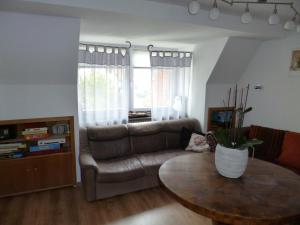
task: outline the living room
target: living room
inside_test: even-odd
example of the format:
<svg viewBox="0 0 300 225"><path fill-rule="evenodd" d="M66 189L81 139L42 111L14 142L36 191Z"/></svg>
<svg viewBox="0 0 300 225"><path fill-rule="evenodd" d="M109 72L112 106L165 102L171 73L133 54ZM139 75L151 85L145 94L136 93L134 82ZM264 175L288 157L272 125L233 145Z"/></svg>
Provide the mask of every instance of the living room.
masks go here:
<svg viewBox="0 0 300 225"><path fill-rule="evenodd" d="M299 132L300 36L299 32L300 12L299 1L286 0L262 1L246 1L201 0L197 1L181 0L114 0L106 1L2 0L0 4L0 150L6 154L0 161L1 186L0 193L0 224L137 224L209 224L213 223L234 224L300 224L300 197L298 192L292 192L299 186L300 156ZM206 158L207 152L191 154L189 150L179 152L171 151L179 146L186 149L194 133L204 137L212 155L217 143L222 144L218 135L211 137L207 134L218 125L213 115L224 110L231 113L230 122L226 121L221 126L240 129L240 118L248 139L263 141L247 157L246 172L236 179L220 176L214 164L206 166L216 174L205 178L205 190L177 186L168 176L173 165L193 165L192 159L185 164L179 162L189 155ZM264 180L262 171L257 172L262 176L250 188L269 190L269 201L257 197L268 193L253 193L243 186L244 194L237 191L239 198L232 198L233 183L256 177L250 167L257 161L255 168L271 169ZM54 149L47 149L45 153L26 155L28 151L41 150L40 146L32 146L49 138L47 131L62 143L49 143ZM141 173L139 167L146 168L148 161L142 154L152 154L151 148L155 152L165 151L159 160L154 154L150 160L159 164ZM124 156L128 157L133 151L137 161L126 161L126 165L106 164L106 159L117 161ZM96 80L98 72L105 69L105 76L90 86L91 77ZM15 152L7 158L6 151L16 145L23 150ZM181 173L173 173L174 180L180 183ZM109 171L102 176L90 179L102 171ZM29 136L41 131L42 137ZM225 190L213 189L214 185L218 185ZM63 158L58 162L54 160L56 155ZM159 107L162 100L168 107ZM222 208L227 201L233 205ZM204 169L197 164L192 169ZM294 197L290 199L283 193L288 193ZM227 136L236 140L235 134ZM119 78L118 84L110 83ZM285 182L294 182L283 187ZM182 128L188 128L187 135ZM273 192L276 188L278 199ZM117 79L107 79L112 75ZM202 180L192 179L196 183Z"/></svg>

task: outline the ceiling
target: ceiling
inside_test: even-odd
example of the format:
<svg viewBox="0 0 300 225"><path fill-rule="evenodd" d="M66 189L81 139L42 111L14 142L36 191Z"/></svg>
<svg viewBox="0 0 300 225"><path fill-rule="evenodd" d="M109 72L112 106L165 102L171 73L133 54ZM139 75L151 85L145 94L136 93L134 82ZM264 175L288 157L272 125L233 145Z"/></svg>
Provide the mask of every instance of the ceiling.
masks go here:
<svg viewBox="0 0 300 225"><path fill-rule="evenodd" d="M252 13L257 17L262 18L260 19L267 18L273 12L274 8L272 5L258 5L252 4L248 7L250 7L251 13ZM232 7L225 3L219 0L218 1L218 6L220 9L220 11L226 14L236 15L240 15L244 12L245 8L245 4L236 4ZM286 19L290 18L294 16L294 12L291 10L289 6L278 6L278 13L281 17L282 19ZM183 6L187 6L188 4L191 0L146 0L148 1L164 3L169 4L173 4ZM213 1L214 0L197 0L199 1L202 8L208 10L212 7ZM288 3L293 2L296 9L300 10L300 0L271 0L273 1L267 0L270 2L286 2ZM246 0L242 0L240 1L244 1ZM254 2L257 0L253 0Z"/></svg>
<svg viewBox="0 0 300 225"><path fill-rule="evenodd" d="M214 28L189 24L179 23L157 20L153 20L132 16L108 12L103 12L99 15L90 13L81 20L81 31L80 40L86 42L94 42L123 43L127 40L132 41L135 45L139 45L143 46L151 44L158 47L175 48L191 48L202 41L227 36L241 36L242 32L237 32Z"/></svg>
<svg viewBox="0 0 300 225"><path fill-rule="evenodd" d="M87 4L95 2L90 0L80 1L70 1L66 0L62 1L48 0L0 0L0 10L16 11L17 12L41 14L55 16L76 17L80 18L81 27L80 28L80 41L84 42L120 44L128 40L134 44L144 46L150 44L159 47L186 49L190 50L196 45L205 40L230 36L252 36L248 33L231 29L209 26L205 26L195 23L188 22L191 18L195 21L203 21L203 19L190 16L182 6L187 4L188 0L127 0L127 2L135 2L142 5L146 5L144 14L148 13L149 15L142 16L133 12L140 10L142 6L135 6L139 9L135 10L134 5L127 6L128 10L124 13L116 10L112 7L118 8L122 4L126 5L125 2L114 0L107 1L96 0L97 7ZM161 2L158 4L154 4L156 9L164 8L167 16L169 6L175 4L181 7L173 7L171 11L174 14L174 9L181 13L177 18L183 18L182 23L177 19L176 15L171 15L174 19L164 19L157 17L149 17L152 13L146 11L153 6L145 3ZM201 0L202 6L208 8L209 4L212 0ZM72 5L72 3L80 2L84 5L80 6L81 7ZM160 3L168 3L168 6ZM241 27L239 19L237 23ZM129 13L129 9L134 13ZM207 16L204 17L207 21Z"/></svg>

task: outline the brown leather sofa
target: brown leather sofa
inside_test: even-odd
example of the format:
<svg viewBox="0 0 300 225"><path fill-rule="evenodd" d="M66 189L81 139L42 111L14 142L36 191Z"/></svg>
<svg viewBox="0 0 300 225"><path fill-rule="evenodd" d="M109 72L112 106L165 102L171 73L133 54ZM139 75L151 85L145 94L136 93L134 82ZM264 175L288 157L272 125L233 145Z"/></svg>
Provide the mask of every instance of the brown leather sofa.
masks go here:
<svg viewBox="0 0 300 225"><path fill-rule="evenodd" d="M254 156L256 158L283 166L295 172L300 175L300 170L287 165L283 165L278 159L281 154L283 150L282 150L285 135L288 131L277 129L260 126L254 125L249 126L251 127L246 127L242 128L242 132L247 138L251 139L255 138L263 141L263 144L255 146L255 151L249 149L249 155L250 157ZM215 147L217 143L213 133L206 134L209 142L210 140L210 147L211 151L215 151Z"/></svg>
<svg viewBox="0 0 300 225"><path fill-rule="evenodd" d="M170 121L138 123L140 124L117 125L105 127L89 127L80 129L80 154L79 159L81 170L81 177L86 199L89 201L110 197L121 194L158 186L158 171L160 166L167 160L173 157L189 153L180 148L181 144L181 131L184 126L190 131L200 131L200 127L199 122L195 119L182 119Z"/></svg>

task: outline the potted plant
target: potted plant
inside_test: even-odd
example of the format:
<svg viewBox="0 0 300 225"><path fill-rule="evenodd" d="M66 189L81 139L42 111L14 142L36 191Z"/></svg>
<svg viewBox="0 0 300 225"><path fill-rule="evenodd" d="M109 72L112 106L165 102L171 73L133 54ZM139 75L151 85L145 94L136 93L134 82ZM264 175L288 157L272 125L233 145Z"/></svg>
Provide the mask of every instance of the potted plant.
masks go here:
<svg viewBox="0 0 300 225"><path fill-rule="evenodd" d="M240 102L237 107L238 90L236 84L235 89L234 104L236 119L236 126L234 126L230 123L224 128L218 129L214 134L218 143L216 147L215 158L215 163L217 171L223 176L230 178L238 178L242 176L246 169L248 162L248 158L249 154L248 149L250 148L254 149L254 146L262 143L262 140L253 139L249 139L242 133L244 120L245 115L251 111L252 111L252 107L247 107L247 101L249 89L249 84L246 88L246 92L245 97L243 97L244 89L241 89L240 94ZM228 107L230 102L231 88L229 91ZM232 121L231 119L226 121Z"/></svg>

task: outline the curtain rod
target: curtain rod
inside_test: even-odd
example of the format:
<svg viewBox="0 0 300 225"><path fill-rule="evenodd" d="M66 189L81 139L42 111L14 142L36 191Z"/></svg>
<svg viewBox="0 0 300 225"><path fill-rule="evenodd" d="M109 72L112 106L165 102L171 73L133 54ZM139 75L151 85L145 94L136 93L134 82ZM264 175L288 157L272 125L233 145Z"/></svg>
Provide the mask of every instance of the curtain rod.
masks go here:
<svg viewBox="0 0 300 225"><path fill-rule="evenodd" d="M193 52L179 51L175 51L169 50L171 51L167 50L153 50L155 52L160 52L158 51L162 52L175 53L179 53L177 52L182 53L190 53L190 54ZM152 44L150 44L147 46L147 50L150 52L151 52L153 51L151 49L155 46Z"/></svg>
<svg viewBox="0 0 300 225"><path fill-rule="evenodd" d="M80 45L84 45L96 47L101 47L116 48L120 46L116 46L101 44L92 44L84 43L80 42ZM124 48L129 49L133 46L132 45L130 41L125 41L125 43L126 43L130 46L126 47L121 47Z"/></svg>

